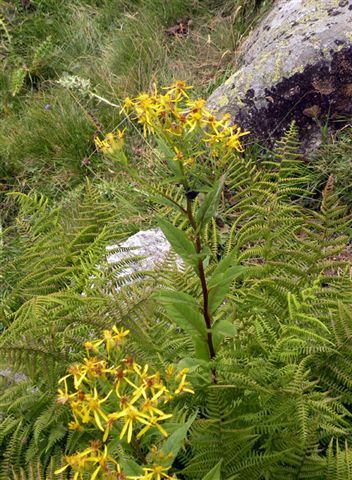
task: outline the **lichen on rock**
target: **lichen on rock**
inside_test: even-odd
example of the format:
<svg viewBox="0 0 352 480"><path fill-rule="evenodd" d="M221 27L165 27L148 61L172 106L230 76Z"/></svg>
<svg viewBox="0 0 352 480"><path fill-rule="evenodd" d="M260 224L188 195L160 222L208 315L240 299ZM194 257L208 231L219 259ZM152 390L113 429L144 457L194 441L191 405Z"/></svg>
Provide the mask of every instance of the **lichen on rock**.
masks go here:
<svg viewBox="0 0 352 480"><path fill-rule="evenodd" d="M331 119L352 114L352 0L278 0L243 44L240 51L240 68L221 86L213 93L208 102L209 107L218 112L229 112L243 128L251 130L253 136L261 140L272 140L279 136L291 121L295 120L298 127L307 136L307 131L315 132L319 123L325 122L327 117Z"/></svg>

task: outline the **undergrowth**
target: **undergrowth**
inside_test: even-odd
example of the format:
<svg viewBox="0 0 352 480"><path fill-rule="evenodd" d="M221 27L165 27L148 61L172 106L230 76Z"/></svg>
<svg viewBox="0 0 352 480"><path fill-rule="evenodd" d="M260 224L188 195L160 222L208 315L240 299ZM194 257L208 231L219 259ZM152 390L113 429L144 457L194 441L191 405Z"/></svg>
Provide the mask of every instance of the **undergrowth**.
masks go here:
<svg viewBox="0 0 352 480"><path fill-rule="evenodd" d="M137 2L126 0L103 1L85 0L33 0L22 2L11 2L6 0L0 4L0 56L4 67L0 74L0 165L2 222L7 223L12 218L14 205L5 193L12 190L26 192L35 188L52 198L61 198L65 193L81 183L84 176L97 177L109 181L115 172L111 165L102 163L94 148L94 135L101 129L108 131L119 122L119 114L98 102L86 102L62 91L55 82L66 73L90 80L97 93L113 101L149 88L154 83L167 84L180 77L196 85L202 93L207 94L227 76L227 64L236 60L236 48L239 41L270 2L266 0L260 4L252 0L229 2L225 0L218 1L178 0L169 1L141 0ZM191 21L185 33L167 34L178 21L187 22L188 17ZM133 141L138 149L138 138Z"/></svg>
<svg viewBox="0 0 352 480"><path fill-rule="evenodd" d="M118 478L208 480L328 480L352 478L351 411L351 267L348 255L351 227L350 204L350 129L345 128L334 141L322 146L317 163L309 166L300 155L296 129L293 124L272 152L265 153L256 146L241 147L241 130L213 118L188 97L186 82L173 83L179 76L196 85L195 92L206 96L228 76L227 65L236 63L236 46L271 2L212 0L198 1L108 0L32 0L17 2L3 1L0 6L0 58L5 67L0 73L0 229L0 479L13 480ZM159 224L174 250L154 272L125 273L139 259L135 252L116 247L122 258L115 266L106 263L106 245L116 244L138 230ZM171 111L156 92L156 84L172 85L171 104L184 86L184 107ZM122 368L134 369L132 390L124 399L116 384ZM127 426L127 407L143 409L145 433L141 425ZM119 349L126 330L130 330L126 351ZM110 348L117 348L116 365L110 366ZM140 91L146 91L152 109L145 108ZM163 381L170 374L177 383L171 388ZM128 107L120 101L126 95L133 98ZM182 258L182 266L175 267L175 253ZM153 121L144 121L147 110ZM160 136L160 126L169 132Z"/></svg>
<svg viewBox="0 0 352 480"><path fill-rule="evenodd" d="M105 244L129 235L129 211L115 212L90 182L69 207L53 205L41 195L15 194L20 209L15 226L22 241L5 275L11 280L1 302L2 385L0 389L1 434L0 439L1 479L44 478L106 479L110 478L147 479L300 479L329 480L351 478L351 330L351 264L338 256L347 246L351 220L334 191L334 176L328 177L317 212L304 207L300 199L315 194L309 188L311 171L300 157L296 129L293 124L278 144L274 154L258 161L258 155L244 154L240 140L244 133L226 117L217 121L204 107L204 102L190 99L186 83L178 82L165 93L143 94L123 104L146 137L152 136L156 142L150 143L152 174L146 179L127 150L122 155L124 133L117 130L96 142L99 150L134 182L139 193L155 205L151 215L184 263L176 269L173 254L155 272L126 273L126 266L139 259L128 251L112 269L104 260ZM13 233L5 230L5 245L11 247Z"/></svg>

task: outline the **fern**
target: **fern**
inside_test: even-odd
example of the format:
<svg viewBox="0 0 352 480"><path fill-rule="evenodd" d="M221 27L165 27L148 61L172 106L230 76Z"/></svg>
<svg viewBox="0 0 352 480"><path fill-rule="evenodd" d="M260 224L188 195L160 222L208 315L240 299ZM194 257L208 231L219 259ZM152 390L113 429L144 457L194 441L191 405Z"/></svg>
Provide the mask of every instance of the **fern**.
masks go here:
<svg viewBox="0 0 352 480"><path fill-rule="evenodd" d="M17 96L23 88L27 74L27 70L24 66L16 68L13 72L12 72L10 80L10 87L12 95L13 96Z"/></svg>
<svg viewBox="0 0 352 480"><path fill-rule="evenodd" d="M13 469L12 472L7 479L12 480L55 480L53 479L62 480L67 480L73 476L71 475L69 476L65 473L57 474L53 473L61 466L62 462L59 458L52 457L50 463L46 469L39 463L30 464L26 469L21 468L17 474Z"/></svg>
<svg viewBox="0 0 352 480"><path fill-rule="evenodd" d="M122 325L132 331L129 354L161 370L174 363L189 367L196 395L174 401L175 416L195 411L199 412L184 446L174 463L183 479L201 480L219 463L222 478L270 480L326 480L351 477L351 419L352 353L351 280L346 263L338 257L345 247L350 220L338 204L330 180L324 192L320 212L310 212L297 200L300 194L309 195L309 173L299 157L295 128L293 124L269 160L259 164L250 158L235 158L228 168L225 188L218 212L204 227L201 238L207 246L204 262L205 276L209 279L226 256L229 267L241 267L240 274L230 283L223 299L214 311L212 328L224 320L231 327L217 344L217 354L209 366L195 361L195 345L191 330L182 329L158 297L160 290L190 295L199 304L202 292L193 268L185 264L176 269L173 252L155 271L115 278L136 258L133 251L113 268L101 261L106 243L125 236L126 220L120 217L116 218L92 185L88 184L75 210L52 208L42 196L17 195L21 210L16 227L24 239L14 266L20 272L14 289L4 296L2 306L4 330L0 338L0 348L5 364L26 374L19 383L4 379L0 392L0 450L3 478L50 478L51 464L62 455L75 451L91 439L90 432L69 432L66 428L68 411L59 408L54 399L57 379L63 375L68 363L82 359L81 344L111 324ZM180 213L186 205L185 194L179 186L169 186L163 180L160 165L155 171L156 186L143 184L140 191L150 199L162 203L158 213L191 238L192 226ZM205 199L200 192L189 207L195 213ZM216 372L216 383L209 384L210 368ZM115 454L129 456L118 444Z"/></svg>
<svg viewBox="0 0 352 480"><path fill-rule="evenodd" d="M1 429L5 428L2 441L5 446L1 470L4 479L9 473L11 468L19 469L28 462L44 461L44 466L57 447L62 450L68 437L66 412L59 409L54 399L58 380L70 362L81 355L80 347L87 335L101 330L106 322L100 314L104 307L104 297L98 297L93 289L93 277L101 275L101 269L97 266L107 243L123 237L125 226L119 227L114 212L105 204L89 182L71 218L60 208L52 208L43 196L16 194L21 210L16 227L25 240L13 267L18 272L18 279L13 289L2 300L2 322L6 327L0 338L1 363L7 369L18 370L26 376L12 386L8 378L0 388L0 411L7 413L0 420ZM17 420L16 428L8 418ZM95 313L91 318L92 308Z"/></svg>

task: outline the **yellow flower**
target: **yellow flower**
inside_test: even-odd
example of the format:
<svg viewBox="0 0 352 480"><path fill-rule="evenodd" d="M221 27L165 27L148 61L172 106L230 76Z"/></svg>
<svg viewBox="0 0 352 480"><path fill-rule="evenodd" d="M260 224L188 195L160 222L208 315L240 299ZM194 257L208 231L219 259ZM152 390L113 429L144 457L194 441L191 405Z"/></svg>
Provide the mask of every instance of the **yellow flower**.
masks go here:
<svg viewBox="0 0 352 480"><path fill-rule="evenodd" d="M69 375L67 375L60 380L59 383L66 380L66 378L72 376L74 381L74 386L77 391L83 381L89 381L90 379L102 377L107 373L112 373L113 370L111 368L107 368L107 362L104 360L100 360L95 357L89 358L84 358L84 363L80 364L75 364L68 368Z"/></svg>
<svg viewBox="0 0 352 480"><path fill-rule="evenodd" d="M106 429L105 429L103 437L103 442L106 442L107 439L114 424L118 418L117 416L118 412L114 412L107 415Z"/></svg>
<svg viewBox="0 0 352 480"><path fill-rule="evenodd" d="M132 480L160 480L164 479L171 480L176 480L176 477L172 476L172 477L167 474L168 470L172 467L165 467L160 465L154 464L150 467L143 468L144 474L143 476L133 477L128 477Z"/></svg>
<svg viewBox="0 0 352 480"><path fill-rule="evenodd" d="M136 114L136 117L134 117L143 127L143 131L145 138L148 130L151 134L155 132L155 124L158 117L159 105L156 96L149 95L148 93L143 93L135 98L134 106L134 110Z"/></svg>
<svg viewBox="0 0 352 480"><path fill-rule="evenodd" d="M137 435L137 438L141 438L150 428L155 427L156 427L163 436L166 437L168 436L168 432L161 426L159 422L163 421L172 417L172 414L163 414L156 417L154 416L148 417L148 422Z"/></svg>
<svg viewBox="0 0 352 480"><path fill-rule="evenodd" d="M170 380L171 379L174 372L174 367L173 365L169 365L166 369L165 371L167 380Z"/></svg>
<svg viewBox="0 0 352 480"><path fill-rule="evenodd" d="M131 386L136 391L134 391L131 403L133 404L134 403L142 396L145 398L147 398L147 388L145 384L138 386L129 379L130 378L125 377L125 382Z"/></svg>
<svg viewBox="0 0 352 480"><path fill-rule="evenodd" d="M176 107L175 103L177 102L175 100L170 93L171 92L167 92L165 95L161 95L157 97L156 103L157 107L157 111L159 112L159 116L162 113L170 114L175 112Z"/></svg>
<svg viewBox="0 0 352 480"><path fill-rule="evenodd" d="M114 382L115 386L115 390L117 397L121 398L120 389L126 382L125 383L126 375L126 371L122 368L119 366L115 369L114 374L114 378L115 378Z"/></svg>
<svg viewBox="0 0 352 480"><path fill-rule="evenodd" d="M133 357L128 357L124 359L123 358L123 362L127 367L127 372L133 373L133 372L137 373L139 372L141 367L134 361Z"/></svg>
<svg viewBox="0 0 352 480"><path fill-rule="evenodd" d="M180 382L178 387L175 391L175 395L186 392L194 394L194 390L188 386L191 384L187 381L186 380L186 376L188 372L189 368L185 368L175 377L180 379Z"/></svg>
<svg viewBox="0 0 352 480"><path fill-rule="evenodd" d="M83 455L79 453L74 454L69 456L65 456L66 465L61 468L56 470L54 473L57 475L61 473L67 469L67 468L71 468L75 473L73 477L73 480L83 479L84 477L84 473L86 469L87 462L87 458Z"/></svg>
<svg viewBox="0 0 352 480"><path fill-rule="evenodd" d="M247 131L245 132L241 132L241 129L235 125L232 127L230 127L230 136L225 146L225 148L229 149L230 150L235 150L239 152L243 152L245 150L244 149L239 139L243 136L247 135L251 132Z"/></svg>
<svg viewBox="0 0 352 480"><path fill-rule="evenodd" d="M152 416L156 415L163 416L164 412L160 410L157 406L158 405L157 401L149 398L147 398L141 406L141 411Z"/></svg>
<svg viewBox="0 0 352 480"><path fill-rule="evenodd" d="M116 326L112 326L112 330L103 330L103 339L97 341L92 344L97 348L102 344L105 343L106 349L109 357L111 350L115 348L123 345L125 341L125 337L129 334L130 330L124 330L122 327L119 331Z"/></svg>
<svg viewBox="0 0 352 480"><path fill-rule="evenodd" d="M115 133L111 132L107 134L103 140L102 140L97 137L94 140L97 150L98 150L106 154L110 154L122 149L124 142L124 130L117 129Z"/></svg>
<svg viewBox="0 0 352 480"><path fill-rule="evenodd" d="M70 456L65 457L67 464L53 473L60 474L68 468L71 467L73 471L75 471L73 478L75 480L86 478L85 472L92 471L92 467L96 469L91 473L90 480L95 480L100 472L106 473L107 471L111 472L111 466L114 465L115 473L120 474L121 472L121 467L113 458L109 456L106 444L103 451L99 449L100 442L93 441L90 446L83 451Z"/></svg>
<svg viewBox="0 0 352 480"><path fill-rule="evenodd" d="M133 430L134 422L139 422L148 426L149 422L149 417L140 411L132 405L129 404L127 407L116 415L116 419L123 418L125 422L120 434L119 438L122 439L127 432L127 442L130 443L132 439Z"/></svg>
<svg viewBox="0 0 352 480"><path fill-rule="evenodd" d="M197 126L201 126L203 117L206 112L204 108L205 104L206 103L204 99L197 99L199 100L192 101L188 101L187 103L188 111L186 119L186 122L189 127L189 132L192 132Z"/></svg>
<svg viewBox="0 0 352 480"><path fill-rule="evenodd" d="M76 421L73 421L69 422L68 427L71 430L82 430L82 428L78 421L74 420Z"/></svg>
<svg viewBox="0 0 352 480"><path fill-rule="evenodd" d="M109 466L113 463L116 469L115 473L121 474L121 467L113 458L108 455L108 449L106 445L104 445L104 451L98 450L93 450L92 454L88 459L88 461L93 463L98 465L97 466L90 478L90 480L95 480L100 472L104 473L111 472L111 467Z"/></svg>
<svg viewBox="0 0 352 480"><path fill-rule="evenodd" d="M67 380L66 380L68 376L66 376L61 379L60 379L59 383L64 383L64 390L60 389L58 389L58 393L57 400L58 403L64 404L74 399L76 395L76 393L70 394L69 393L68 389Z"/></svg>
<svg viewBox="0 0 352 480"><path fill-rule="evenodd" d="M184 161L184 165L188 165L192 167L194 166L196 161L195 158L196 157L189 157Z"/></svg>
<svg viewBox="0 0 352 480"><path fill-rule="evenodd" d="M174 149L176 153L176 154L173 159L173 160L182 162L183 164L184 154L175 146L174 145Z"/></svg>
<svg viewBox="0 0 352 480"><path fill-rule="evenodd" d="M167 94L174 97L175 101L179 101L183 98L189 98L187 91L193 88L193 86L187 85L186 81L178 80L170 86L168 87L163 87L164 90L168 90Z"/></svg>
<svg viewBox="0 0 352 480"><path fill-rule="evenodd" d="M83 401L78 401L72 402L71 407L73 413L75 418L80 417L83 423L88 423L94 420L98 428L102 431L104 431L101 420L108 421L108 418L104 411L102 410L101 405L108 399L112 392L112 390L102 399L100 399L96 388L94 388L94 392L93 396L87 393Z"/></svg>
<svg viewBox="0 0 352 480"><path fill-rule="evenodd" d="M84 347L86 348L88 356L91 352L95 353L99 352L97 347L93 342L89 341L87 341L86 343L85 341Z"/></svg>
<svg viewBox="0 0 352 480"><path fill-rule="evenodd" d="M128 112L134 107L134 102L131 98L127 97L125 97L123 104L123 106L120 112L121 114L123 111Z"/></svg>

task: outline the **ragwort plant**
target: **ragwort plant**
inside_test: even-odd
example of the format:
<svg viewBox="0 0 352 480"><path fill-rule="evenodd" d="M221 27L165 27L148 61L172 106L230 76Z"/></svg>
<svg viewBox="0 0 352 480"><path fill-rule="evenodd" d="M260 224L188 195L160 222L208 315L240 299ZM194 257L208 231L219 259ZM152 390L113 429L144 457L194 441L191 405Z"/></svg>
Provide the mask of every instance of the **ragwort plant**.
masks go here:
<svg viewBox="0 0 352 480"><path fill-rule="evenodd" d="M165 195L154 198L158 202L169 204L184 216L191 228L191 237L164 218L159 220L160 225L176 252L195 272L202 292L200 303L184 292L159 291L156 298L178 322L179 327L190 334L194 343L195 355L190 364L194 367L202 366L207 383L217 384L217 374L213 361L218 347L225 336L234 333L234 326L226 320L213 321L213 315L218 306L223 302L231 282L243 269L239 266L231 266L227 256L217 267L209 280L206 274L204 264L208 251L203 239L204 230L217 211L224 182L224 175L217 179L218 163L225 167L228 158L234 151L243 152L240 138L249 133L232 123L230 115L225 115L219 120L205 108L205 99L191 100L188 94L190 86L179 80L163 93L154 92L142 94L135 99L126 98L122 110L142 127L144 137L153 135L165 157L169 170L168 182L181 186L183 194L179 202ZM160 442L145 455L145 445L140 446L138 442L151 429L156 429L161 437L169 436L162 423L172 417L172 413L165 413L161 408L175 396L185 392L194 393L185 378L189 368L178 362L178 367L168 366L165 372L167 383L174 383L173 389L165 385L159 372L149 375L147 364L143 369L131 358L120 358L116 367L116 358L109 357L122 342L129 331L119 331L114 326L112 331L105 331L103 340L85 343L88 355L83 364L71 365L68 375L62 378L63 388L59 392L58 402L70 404L74 420L69 424L69 428L80 430L90 423L101 432L102 438L94 441L84 450L65 457L67 464L57 471L58 475L70 467L75 473L73 478L109 478L113 475L130 479L150 479L173 478L168 473L195 417L177 429L164 444ZM96 137L95 142L98 150L125 165L129 163L123 149L123 130L117 129L102 138ZM118 462L110 452L108 441L116 432L120 441L126 437L127 444L131 444L134 458L145 463L142 469L129 461ZM201 192L205 195L201 205L194 209L194 201ZM149 455L159 455L159 463L146 464ZM68 385L68 380L73 378L73 392ZM114 411L112 405L119 405L120 410ZM99 349L102 345L105 349L105 357ZM129 170L134 177L138 176L133 170ZM209 180L215 184L210 187Z"/></svg>
<svg viewBox="0 0 352 480"><path fill-rule="evenodd" d="M126 98L122 110L142 127L144 137L151 135L155 137L168 168L167 183L180 186L183 194L178 202L166 195L156 197L155 201L170 206L180 213L189 224L191 231L189 235L164 218L159 218L159 224L173 248L186 264L190 265L198 278L202 294L201 304L195 303L190 295L174 292L170 298L169 292L162 292L157 299L168 309L174 310L176 303L187 305L188 313L180 322L180 327L192 333L197 359L202 362L212 361L216 355L216 346L221 340L224 331L231 331L232 325L225 320L214 323L212 315L224 299L232 280L241 273L241 266L230 266L230 258L223 258L209 280L205 274L205 262L209 255L208 248L204 241L204 233L208 224L214 217L217 211L225 179L225 173L228 161L234 152L243 152L241 138L250 132L243 132L239 126L233 123L230 115L224 114L220 120L205 107L205 99L191 100L187 91L192 88L182 81L178 81L161 94L155 87L153 93L144 93L134 99ZM118 150L117 160L121 158L120 148L116 148L123 132L119 131L114 142L112 133L97 144L100 150L113 155ZM201 192L204 196L203 202L195 207L195 200ZM212 369L213 382L216 382L216 371Z"/></svg>
<svg viewBox="0 0 352 480"><path fill-rule="evenodd" d="M161 154L160 166L167 174L164 182L169 188L151 187L131 168L126 168L144 187L150 198L174 212L173 223L160 217L159 224L173 248L193 274L190 288L179 291L174 288L158 291L155 297L164 308L166 316L187 334L192 344L190 357L179 358L179 366L190 368L193 387L197 395L205 395L205 420L198 419L192 429L189 449L181 457L184 468L179 474L188 478L248 478L278 478L291 469L291 478L326 478L339 473L339 467L329 464L334 446L333 436L344 438L349 430L344 405L314 390L316 378L304 381L323 352L329 357L334 340L327 325L325 305L329 305L330 313L344 323L344 310L341 305L336 312L330 301L345 302L346 285L339 283L340 291L336 287L336 280L328 273L335 264L331 256L340 252L347 237L340 237L338 222L346 226L349 221L335 203L330 180L324 192L319 226L314 216L306 225L294 198L307 192L301 187L308 178L299 165L295 125L291 127L277 148L277 160L266 162L267 172L262 180L254 169L243 170L241 138L248 133L241 130L227 114L218 119L206 109L204 99L192 100L189 96L190 87L180 80L160 94L156 89L124 101L123 111L141 127L144 137L155 141ZM209 241L209 229L216 233L216 222L223 203L229 201L225 186L235 184L239 186L248 180L238 202L236 192L230 194L235 205L227 210L235 219L228 238L227 253L218 258L217 241ZM118 130L115 138L112 132L96 144L102 152L129 165L120 147L122 132ZM274 418L284 423L283 413L286 408L292 408L292 417L298 427L295 447L292 441L293 424L286 423L287 439L283 431L281 448L270 430L277 428ZM253 328L247 322L247 328L254 336L254 342L238 333L231 308L241 310L243 301L247 304L241 314L244 320L253 309ZM272 386L264 384L254 371L266 355L267 341L278 345L268 355L268 367L272 363ZM288 391L295 392L292 406L284 401L274 385L276 381L286 383ZM297 242L297 234L303 235L301 253L292 251L291 242ZM250 408L242 408L243 396L254 395ZM320 441L329 446L324 455L316 458ZM232 435L235 429L241 429L244 435L238 444ZM340 471L348 470L350 450L345 444L346 462ZM261 417L266 407L271 412L268 426ZM267 311L272 323L267 323L260 313L261 307ZM209 458L208 449L210 444L219 461ZM257 452L255 445L260 437L264 453ZM238 293L231 287L236 281L243 285ZM232 388L242 393L235 400L231 394ZM253 430L248 426L254 417L258 422ZM229 338L236 339L237 355ZM247 349L246 359L235 359ZM303 252L311 250L310 261ZM245 291L253 302L244 300ZM278 325L275 312L284 324ZM309 352L316 352L316 357L310 359ZM274 399L268 392L274 387ZM326 240L331 246L326 253Z"/></svg>

